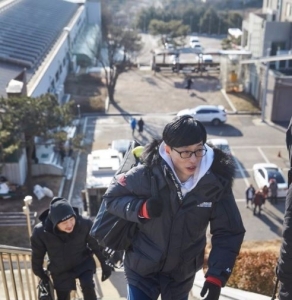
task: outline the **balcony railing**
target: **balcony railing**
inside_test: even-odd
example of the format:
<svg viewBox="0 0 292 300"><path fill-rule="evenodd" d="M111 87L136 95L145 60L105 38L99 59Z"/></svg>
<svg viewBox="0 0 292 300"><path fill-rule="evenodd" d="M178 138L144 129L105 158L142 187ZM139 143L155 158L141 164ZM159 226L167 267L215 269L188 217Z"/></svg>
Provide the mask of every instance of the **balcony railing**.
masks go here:
<svg viewBox="0 0 292 300"><path fill-rule="evenodd" d="M0 288L0 299L13 300L37 300L37 291L38 279L33 273L31 267L31 251L30 249L14 247L10 246L0 245L0 269L1 273Z"/></svg>

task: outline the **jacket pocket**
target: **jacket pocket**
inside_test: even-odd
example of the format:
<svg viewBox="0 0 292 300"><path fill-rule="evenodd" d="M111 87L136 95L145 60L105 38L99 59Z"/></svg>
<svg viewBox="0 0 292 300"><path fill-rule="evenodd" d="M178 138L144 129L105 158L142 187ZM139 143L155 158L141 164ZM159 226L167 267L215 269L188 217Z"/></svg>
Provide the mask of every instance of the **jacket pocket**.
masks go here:
<svg viewBox="0 0 292 300"><path fill-rule="evenodd" d="M193 276L195 276L196 272L202 268L204 259L204 252L202 252L194 258L190 260L186 261L184 261L181 263L179 268L175 270L171 273L171 276L175 281L180 282L185 280Z"/></svg>
<svg viewBox="0 0 292 300"><path fill-rule="evenodd" d="M158 272L160 268L160 264L159 261L155 261L141 253L135 252L131 251L133 250L128 250L125 259L125 265L137 273L142 276L146 276L152 273L154 273Z"/></svg>

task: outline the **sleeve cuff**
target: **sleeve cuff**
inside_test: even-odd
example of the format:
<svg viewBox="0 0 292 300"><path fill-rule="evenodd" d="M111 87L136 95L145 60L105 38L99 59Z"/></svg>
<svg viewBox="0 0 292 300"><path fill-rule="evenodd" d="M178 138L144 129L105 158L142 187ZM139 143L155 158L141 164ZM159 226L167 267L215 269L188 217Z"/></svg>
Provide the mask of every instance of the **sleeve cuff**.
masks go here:
<svg viewBox="0 0 292 300"><path fill-rule="evenodd" d="M146 205L146 200L142 205L139 212L138 216L142 218L150 219L150 217L149 217Z"/></svg>
<svg viewBox="0 0 292 300"><path fill-rule="evenodd" d="M209 275L206 279L206 281L216 285L220 287L222 287L222 283L220 279L210 276Z"/></svg>

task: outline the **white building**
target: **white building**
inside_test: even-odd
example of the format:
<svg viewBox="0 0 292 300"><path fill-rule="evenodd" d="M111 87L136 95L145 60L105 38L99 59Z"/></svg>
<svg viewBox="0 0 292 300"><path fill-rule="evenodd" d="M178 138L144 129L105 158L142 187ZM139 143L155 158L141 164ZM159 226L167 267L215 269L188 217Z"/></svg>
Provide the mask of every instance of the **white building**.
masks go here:
<svg viewBox="0 0 292 300"><path fill-rule="evenodd" d="M101 10L100 1L94 0L65 1L61 0L5 0L0 2L0 96L7 98L11 95L26 95L30 97L37 97L46 93L52 93L56 95L60 104L68 99L64 93L64 82L68 73L75 70L77 66L77 54L75 50L80 43L80 37L87 34L88 28L100 28L101 16ZM19 184L23 184L26 176L26 154L23 150L21 154L13 163L6 164L2 173L10 180Z"/></svg>

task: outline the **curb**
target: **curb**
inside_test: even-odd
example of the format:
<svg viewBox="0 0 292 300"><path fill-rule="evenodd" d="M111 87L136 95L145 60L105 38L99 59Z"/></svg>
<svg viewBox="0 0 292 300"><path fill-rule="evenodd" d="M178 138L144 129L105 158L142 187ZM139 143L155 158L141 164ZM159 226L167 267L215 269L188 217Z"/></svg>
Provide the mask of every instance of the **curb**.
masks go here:
<svg viewBox="0 0 292 300"><path fill-rule="evenodd" d="M241 290L229 287L225 287L221 289L220 300L269 300L272 298L267 296L251 292ZM204 273L202 269L196 273L194 284L193 287L191 291L192 295L197 299L200 294L201 291L205 281Z"/></svg>

